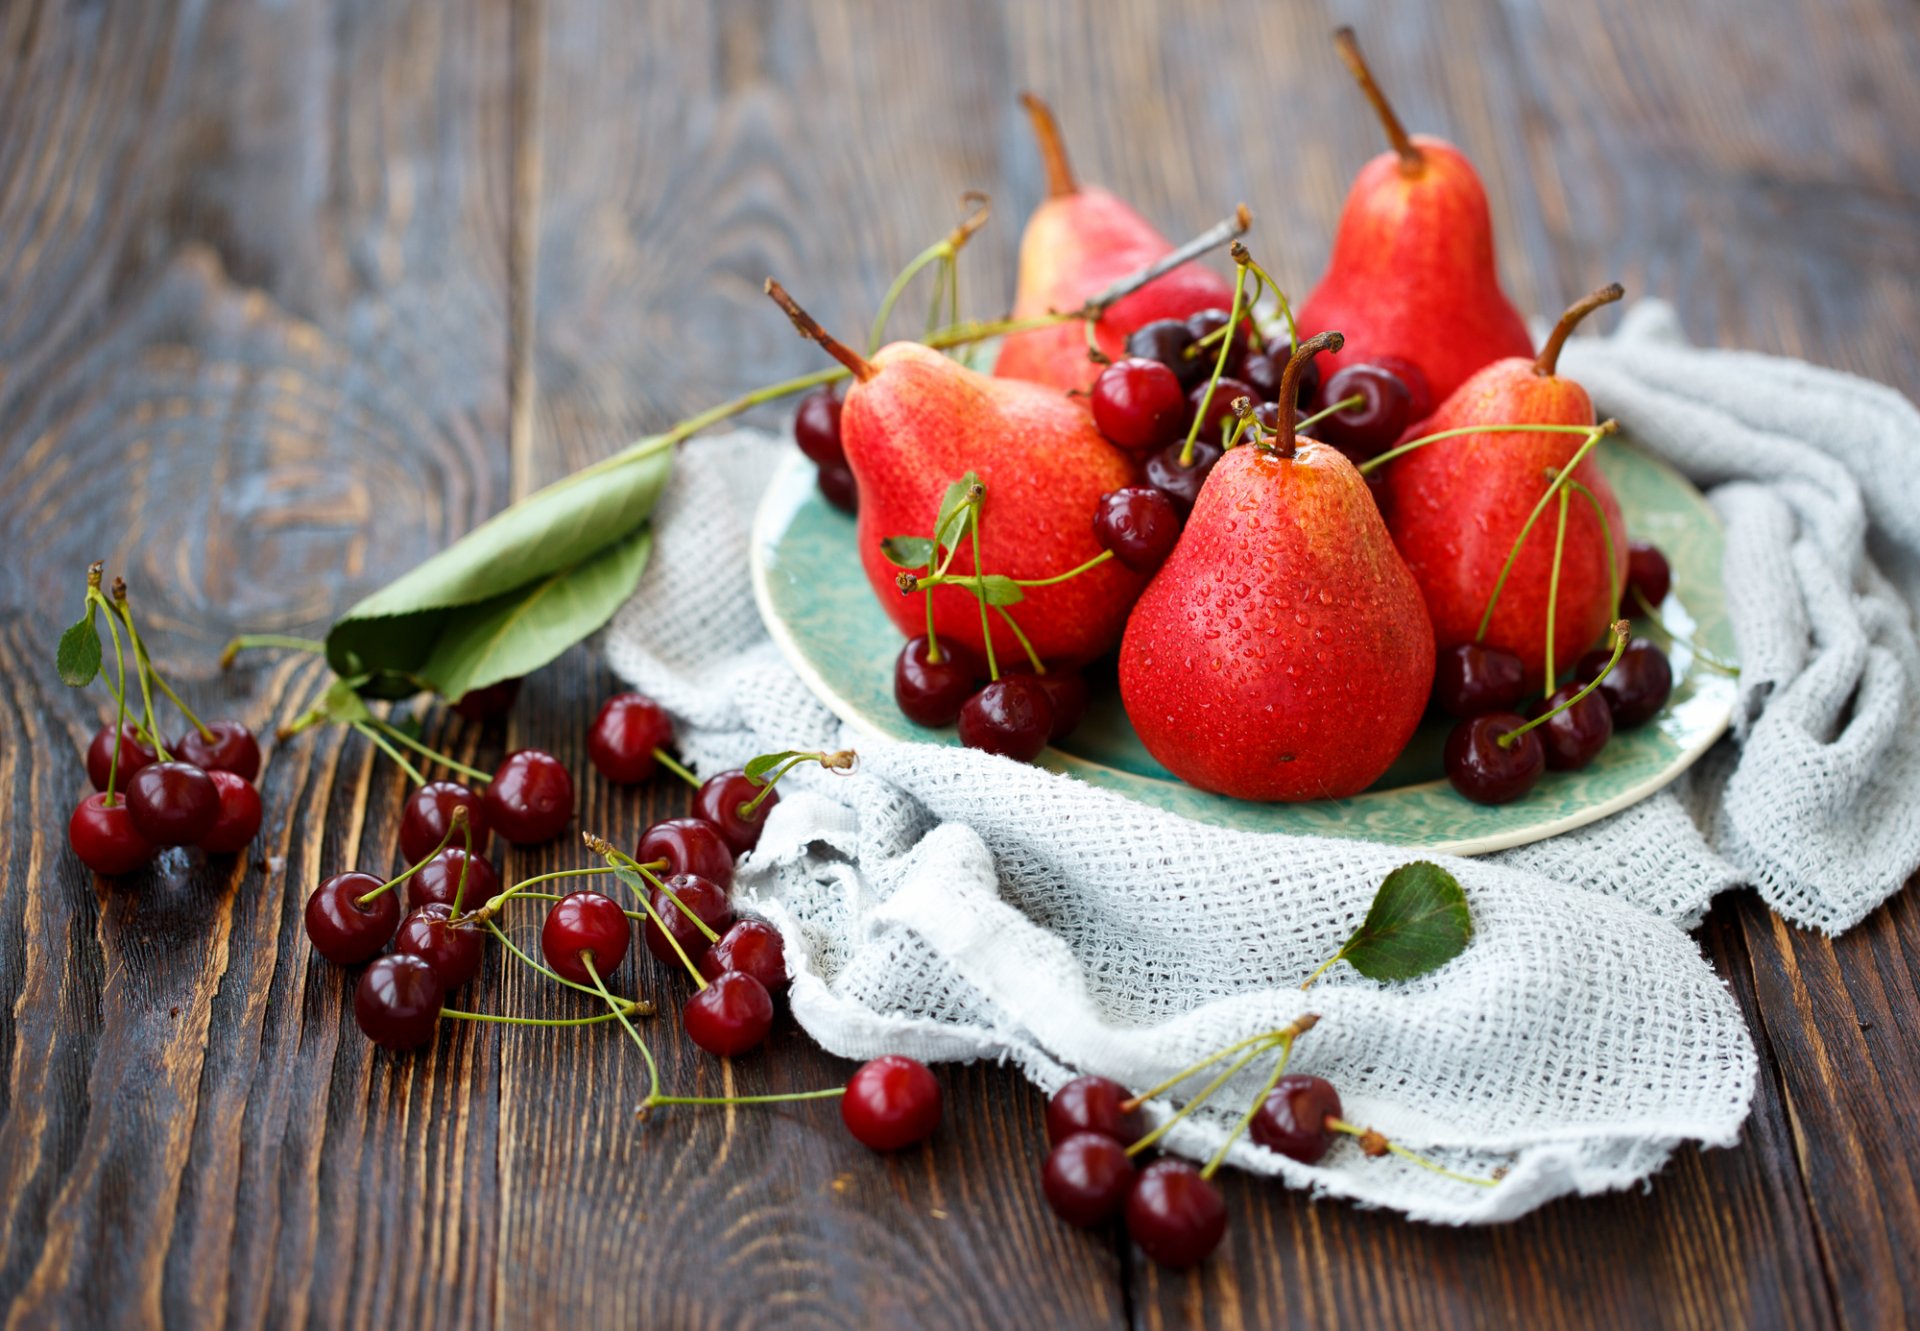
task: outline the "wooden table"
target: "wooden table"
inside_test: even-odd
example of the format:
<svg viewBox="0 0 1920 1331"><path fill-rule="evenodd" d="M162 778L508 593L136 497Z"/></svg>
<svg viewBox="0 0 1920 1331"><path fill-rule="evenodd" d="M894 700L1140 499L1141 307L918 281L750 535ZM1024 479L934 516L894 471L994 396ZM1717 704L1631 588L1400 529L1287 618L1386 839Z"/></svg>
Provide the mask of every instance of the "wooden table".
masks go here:
<svg viewBox="0 0 1920 1331"><path fill-rule="evenodd" d="M562 0L7 3L0 11L0 849L0 1287L8 1324L817 1326L1888 1325L1920 1316L1920 1186L1911 1098L1920 1075L1919 918L1910 892L1837 941L1788 928L1744 892L1720 903L1699 938L1751 1024L1764 1069L1740 1146L1679 1153L1648 1191L1558 1204L1509 1227L1451 1233L1233 1178L1229 1244L1193 1275L1159 1272L1110 1235L1070 1232L1038 1200L1041 1097L1006 1070L942 1068L950 1124L931 1149L876 1160L817 1108L633 1120L641 1065L614 1034L454 1028L418 1057L377 1054L352 1025L344 974L310 956L298 907L322 875L390 862L404 779L360 742L325 732L270 747L260 855L239 863L182 856L111 886L82 871L62 835L104 695L63 689L49 657L95 557L130 577L165 665L203 708L273 733L323 680L312 658L259 656L223 677L214 659L235 630L306 631L516 496L722 396L820 364L758 293L771 271L836 329L861 328L897 265L952 223L964 188L992 190L999 218L965 255L966 306L990 314L1006 303L1020 222L1042 187L1015 93L1032 86L1055 99L1083 175L1114 185L1176 236L1251 203L1256 254L1301 290L1316 276L1348 178L1381 141L1326 40L1347 9L1308 4L625 4ZM1360 18L1363 38L1407 119L1466 144L1486 173L1513 295L1543 313L1610 277L1673 301L1697 340L1795 354L1920 390L1920 23L1902 0L1629 0L1609 5L1414 1ZM510 720L479 727L434 711L430 735L485 766L509 746L549 747L584 774L584 726L615 680L580 649L531 680ZM661 1020L650 1029L668 1077L684 1088L800 1089L845 1076L795 1030L727 1073ZM622 841L686 801L669 781L634 794L584 781L580 821ZM473 1005L525 1012L545 995L492 958ZM576 861L565 847L504 856L515 876Z"/></svg>

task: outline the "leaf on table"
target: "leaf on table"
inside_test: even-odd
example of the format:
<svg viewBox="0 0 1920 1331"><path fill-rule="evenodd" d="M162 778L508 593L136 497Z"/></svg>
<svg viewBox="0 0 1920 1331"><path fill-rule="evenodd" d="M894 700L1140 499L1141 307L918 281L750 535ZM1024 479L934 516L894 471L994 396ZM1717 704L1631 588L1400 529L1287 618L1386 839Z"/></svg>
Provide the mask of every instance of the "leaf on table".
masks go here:
<svg viewBox="0 0 1920 1331"><path fill-rule="evenodd" d="M1362 924L1342 947L1336 959L1345 959L1366 977L1384 982L1413 979L1438 968L1462 952L1472 936L1472 922L1466 897L1455 876L1436 864L1418 860L1394 869L1383 881Z"/></svg>
<svg viewBox="0 0 1920 1331"><path fill-rule="evenodd" d="M82 618L64 631L59 640L56 655L57 670L63 682L72 687L85 687L98 675L102 662L102 651L95 618L97 607L90 601Z"/></svg>

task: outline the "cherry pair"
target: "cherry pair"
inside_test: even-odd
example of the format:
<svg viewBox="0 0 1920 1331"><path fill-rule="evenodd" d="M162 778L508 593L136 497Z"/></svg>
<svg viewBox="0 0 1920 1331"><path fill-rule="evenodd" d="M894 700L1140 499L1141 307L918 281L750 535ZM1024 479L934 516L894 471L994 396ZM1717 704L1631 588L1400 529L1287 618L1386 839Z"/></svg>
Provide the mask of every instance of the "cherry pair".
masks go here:
<svg viewBox="0 0 1920 1331"><path fill-rule="evenodd" d="M989 672L971 649L950 641L939 643L936 658L934 643L923 634L906 642L896 660L894 687L896 701L904 716L931 729L957 724L962 744L1029 762L1050 742L1063 738L1079 725L1088 703L1085 679L1077 673L1055 668L1043 674L1009 673L982 685Z"/></svg>
<svg viewBox="0 0 1920 1331"><path fill-rule="evenodd" d="M856 513L858 506L858 487L845 455L841 437L842 399L837 387L830 385L816 389L802 397L798 403L794 427L795 439L802 451L818 467L817 484L823 495L837 507L848 513Z"/></svg>

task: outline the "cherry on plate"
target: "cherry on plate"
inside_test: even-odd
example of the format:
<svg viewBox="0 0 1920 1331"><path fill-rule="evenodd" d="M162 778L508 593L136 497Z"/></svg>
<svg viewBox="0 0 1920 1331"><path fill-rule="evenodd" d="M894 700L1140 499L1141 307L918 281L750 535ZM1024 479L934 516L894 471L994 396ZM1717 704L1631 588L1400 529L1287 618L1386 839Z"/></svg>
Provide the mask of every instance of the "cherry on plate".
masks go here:
<svg viewBox="0 0 1920 1331"><path fill-rule="evenodd" d="M896 1151L925 1140L937 1130L941 1117L941 1092L936 1078L921 1062L901 1055L884 1055L861 1066L849 1080L840 1104L843 1121L853 1137L874 1151Z"/></svg>
<svg viewBox="0 0 1920 1331"><path fill-rule="evenodd" d="M133 825L143 838L157 847L198 845L217 823L220 812L219 788L200 767L176 761L153 763L139 769L127 783L126 794Z"/></svg>
<svg viewBox="0 0 1920 1331"><path fill-rule="evenodd" d="M1635 591L1644 599L1647 605L1657 610L1671 590L1672 576L1671 567L1663 552L1650 543L1632 540L1628 546L1628 567L1622 608L1630 615L1642 612Z"/></svg>
<svg viewBox="0 0 1920 1331"><path fill-rule="evenodd" d="M845 466L846 460L841 437L842 398L835 385L825 385L806 394L797 403L794 425L795 440L802 452L820 468Z"/></svg>
<svg viewBox="0 0 1920 1331"><path fill-rule="evenodd" d="M1495 711L1508 712L1517 707L1524 693L1525 668L1521 658L1509 651L1469 641L1443 650L1436 655L1435 698L1447 713L1460 719Z"/></svg>
<svg viewBox="0 0 1920 1331"><path fill-rule="evenodd" d="M772 925L762 920L748 918L738 920L696 960L703 976L710 981L727 972L738 972L751 975L760 982L770 995L776 996L788 987L789 980L781 935Z"/></svg>
<svg viewBox="0 0 1920 1331"><path fill-rule="evenodd" d="M94 873L110 877L129 873L150 862L157 851L134 827L124 795L116 795L112 805L107 805L104 791L86 795L70 817L69 840L76 854Z"/></svg>
<svg viewBox="0 0 1920 1331"><path fill-rule="evenodd" d="M1602 692L1596 690L1543 723L1532 732L1539 737L1547 765L1551 770L1570 771L1583 769L1603 750L1613 735L1614 723L1612 710ZM1527 714L1530 720L1541 716L1574 698L1585 685L1570 682L1532 705Z"/></svg>
<svg viewBox="0 0 1920 1331"><path fill-rule="evenodd" d="M1443 749L1443 764L1448 780L1461 795L1480 804L1497 805L1520 799L1534 787L1545 769L1545 756L1536 732L1529 730L1507 745L1499 740L1526 725L1525 719L1512 713L1492 712L1461 721L1450 732Z"/></svg>
<svg viewBox="0 0 1920 1331"><path fill-rule="evenodd" d="M541 929L541 950L549 968L559 976L592 989L594 980L582 957L591 952L594 967L603 981L616 969L624 957L631 941L631 927L622 907L606 896L591 891L576 891L551 906Z"/></svg>
<svg viewBox="0 0 1920 1331"><path fill-rule="evenodd" d="M894 687L896 702L904 716L920 725L935 728L952 725L986 673L984 666L966 646L949 640L939 643L940 660L932 661L929 639L923 635L908 640L895 662Z"/></svg>
<svg viewBox="0 0 1920 1331"><path fill-rule="evenodd" d="M1362 401L1334 412L1314 427L1314 436L1364 460L1392 445L1413 419L1411 394L1399 376L1375 363L1361 362L1341 367L1327 380L1323 396L1329 406L1357 395Z"/></svg>
<svg viewBox="0 0 1920 1331"><path fill-rule="evenodd" d="M1629 641L1618 662L1600 683L1599 688L1611 708L1616 729L1630 729L1646 723L1658 715L1671 696L1673 681L1670 661L1659 647L1644 637ZM1590 681L1605 667L1612 654L1610 650L1596 650L1581 658L1574 671L1575 678L1582 683Z"/></svg>
<svg viewBox="0 0 1920 1331"><path fill-rule="evenodd" d="M487 785L483 798L490 826L515 845L534 845L553 840L565 831L574 814L574 791L571 777L556 757L538 749L523 749L508 755L497 768L493 780Z"/></svg>
<svg viewBox="0 0 1920 1331"><path fill-rule="evenodd" d="M1160 1265L1178 1269L1197 1265L1217 1248L1226 1231L1227 1215L1224 1199L1198 1168L1183 1160L1162 1157L1141 1170L1125 1202L1127 1232L1139 1248Z"/></svg>
<svg viewBox="0 0 1920 1331"><path fill-rule="evenodd" d="M1186 329L1195 344L1203 343L1204 339L1226 325L1232 316L1230 310L1213 308L1194 313L1186 319ZM1234 333L1225 368L1225 375L1237 375L1241 362L1252 347L1249 328L1244 316L1242 324ZM1218 340L1197 348L1188 358L1198 362L1202 368L1201 379L1209 378L1219 358L1220 344Z"/></svg>
<svg viewBox="0 0 1920 1331"><path fill-rule="evenodd" d="M723 889L731 887L734 868L733 855L718 828L701 818L683 817L658 821L643 834L637 846L635 858L645 865L665 861L665 867L657 876L664 877L686 874L706 879Z"/></svg>
<svg viewBox="0 0 1920 1331"><path fill-rule="evenodd" d="M1176 441L1149 457L1145 465L1145 477L1148 484L1164 492L1184 517L1191 509L1213 467L1224 454L1220 444L1202 437L1195 440L1190 461L1183 462L1184 441Z"/></svg>
<svg viewBox="0 0 1920 1331"><path fill-rule="evenodd" d="M219 811L213 826L200 841L201 848L212 855L237 853L251 843L258 832L263 818L263 807L258 791L250 780L232 770L214 769L206 773L216 786L219 802Z"/></svg>
<svg viewBox="0 0 1920 1331"><path fill-rule="evenodd" d="M1056 1145L1075 1133L1093 1133L1110 1137L1127 1146L1145 1134L1145 1116L1138 1107L1125 1108L1131 1094L1124 1086L1106 1077L1086 1075L1070 1080L1053 1093L1047 1104L1046 1127L1049 1142Z"/></svg>
<svg viewBox="0 0 1920 1331"><path fill-rule="evenodd" d="M711 945L707 934L693 921L698 918L717 934L726 931L733 922L732 906L724 889L705 877L681 874L665 878L662 886L653 888L648 901L667 927L665 932L650 916L643 925L643 938L648 951L658 960L672 969L685 968L672 943L677 941L689 960L697 965Z"/></svg>
<svg viewBox="0 0 1920 1331"><path fill-rule="evenodd" d="M456 781L440 780L426 783L411 794L403 807L399 837L400 853L407 864L414 864L432 854L446 836L455 808L466 807L474 851L484 851L491 830L482 797ZM449 845L453 848L465 848L465 838L457 833Z"/></svg>
<svg viewBox="0 0 1920 1331"><path fill-rule="evenodd" d="M848 465L820 466L816 476L817 487L833 506L848 514L858 513L859 501L858 481Z"/></svg>
<svg viewBox="0 0 1920 1331"><path fill-rule="evenodd" d="M1191 389L1188 399L1192 412L1200 416L1200 424L1197 438L1219 446L1232 431L1236 418L1232 404L1241 397L1255 403L1259 400L1254 387L1237 378L1224 376L1214 384L1211 399L1207 398L1208 386L1205 381ZM1178 441L1184 447L1184 437Z"/></svg>
<svg viewBox="0 0 1920 1331"><path fill-rule="evenodd" d="M382 880L364 872L348 872L328 878L310 895L304 909L304 927L314 948L325 960L341 966L362 963L378 954L393 936L401 915L396 891L388 890L364 904L361 899L382 886Z"/></svg>
<svg viewBox="0 0 1920 1331"><path fill-rule="evenodd" d="M1195 338L1182 319L1158 319L1142 325L1127 337L1125 347L1128 356L1156 361L1170 368L1181 382L1183 390L1208 377L1212 365L1198 356L1189 357L1184 354Z"/></svg>
<svg viewBox="0 0 1920 1331"><path fill-rule="evenodd" d="M683 1008L683 1026L695 1044L717 1057L734 1057L753 1049L765 1039L771 1027L774 1011L769 993L755 977L738 971L724 973L688 999Z"/></svg>
<svg viewBox="0 0 1920 1331"><path fill-rule="evenodd" d="M1053 721L1051 704L1045 689L1030 675L1013 674L987 685L963 705L958 723L958 735L963 746L1027 762L1038 756L1048 743Z"/></svg>
<svg viewBox="0 0 1920 1331"><path fill-rule="evenodd" d="M138 729L130 721L121 727L116 792L123 793L131 774L158 760L156 752L140 739ZM89 745L86 760L89 777L96 790L104 791L108 787L113 758L113 727L107 724L97 731Z"/></svg>
<svg viewBox="0 0 1920 1331"><path fill-rule="evenodd" d="M451 990L466 984L477 972L482 960L484 936L482 928L469 920L453 921L451 907L438 903L430 903L413 909L401 922L393 944L396 952L419 957L430 965L445 989Z"/></svg>
<svg viewBox="0 0 1920 1331"><path fill-rule="evenodd" d="M655 751L673 743L673 725L667 713L655 700L634 691L611 696L601 707L588 733L588 751L591 762L608 780L618 784L634 784L648 780L659 767Z"/></svg>
<svg viewBox="0 0 1920 1331"><path fill-rule="evenodd" d="M1311 1075L1287 1074L1267 1093L1249 1126L1250 1135L1257 1144L1304 1164L1314 1164L1324 1157L1331 1144L1333 1134L1326 1125L1329 1120L1343 1117L1342 1105L1336 1090L1324 1079Z"/></svg>
<svg viewBox="0 0 1920 1331"><path fill-rule="evenodd" d="M1128 357L1108 364L1093 384L1090 401L1094 421L1101 434L1118 447L1131 451L1150 450L1185 432L1189 417L1186 391L1173 370L1158 361L1139 357Z"/></svg>
<svg viewBox="0 0 1920 1331"><path fill-rule="evenodd" d="M1165 490L1151 486L1128 486L1104 494L1096 504L1093 526L1096 538L1123 565L1136 572L1150 574L1157 571L1178 542L1183 526L1182 510Z"/></svg>
<svg viewBox="0 0 1920 1331"><path fill-rule="evenodd" d="M373 1043L393 1051L419 1047L431 1040L444 1004L445 988L430 964L421 958L402 952L379 957L361 976L355 988L354 1011L357 1024Z"/></svg>
<svg viewBox="0 0 1920 1331"><path fill-rule="evenodd" d="M1089 1229L1114 1215L1124 1203L1136 1180L1134 1166L1123 1145L1109 1136L1088 1131L1069 1135L1052 1145L1042 1170L1042 1189L1052 1210L1070 1225Z"/></svg>
<svg viewBox="0 0 1920 1331"><path fill-rule="evenodd" d="M220 770L233 773L250 782L257 778L261 765L260 749L253 733L239 721L221 720L208 725L209 734L204 736L197 729L189 728L172 746L173 755L185 762L210 772Z"/></svg>

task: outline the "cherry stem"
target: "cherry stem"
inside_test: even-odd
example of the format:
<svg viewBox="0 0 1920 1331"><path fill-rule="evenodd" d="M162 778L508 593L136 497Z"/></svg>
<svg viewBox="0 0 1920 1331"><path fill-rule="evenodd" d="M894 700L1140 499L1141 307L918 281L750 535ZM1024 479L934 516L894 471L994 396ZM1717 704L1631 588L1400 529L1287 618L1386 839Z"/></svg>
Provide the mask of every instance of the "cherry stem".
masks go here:
<svg viewBox="0 0 1920 1331"><path fill-rule="evenodd" d="M649 1101L659 1093L660 1081L657 1065L648 1046L628 1019L621 1004L608 991L594 964L592 952L588 949L580 952L580 958L596 989L639 1049L648 1069L650 1080Z"/></svg>
<svg viewBox="0 0 1920 1331"><path fill-rule="evenodd" d="M561 976L530 956L516 945L489 917L481 921L503 946L521 962L544 977L560 985L591 995L603 992ZM655 1011L654 1005L644 1000L630 999L625 1003L635 1015L652 1016Z"/></svg>
<svg viewBox="0 0 1920 1331"><path fill-rule="evenodd" d="M703 919L690 909L678 895L650 869L593 834L586 833L588 848L604 857L620 881L652 912L649 894L633 880L633 871L637 871L645 881L664 894L698 929L711 942L718 941L719 935ZM667 929L663 921L660 928Z"/></svg>
<svg viewBox="0 0 1920 1331"><path fill-rule="evenodd" d="M502 911L513 900L524 897L531 899L560 899L549 894L540 894L527 890L540 884L573 878L610 875L615 871L609 868L581 868L549 872L516 884L491 898L478 910L472 913L471 918L485 921Z"/></svg>
<svg viewBox="0 0 1920 1331"><path fill-rule="evenodd" d="M709 987L709 982L686 952L671 928L648 899L643 897L642 901L646 916L659 928L684 966L699 990L703 991ZM687 917L699 923L698 918L668 889L662 888Z"/></svg>
<svg viewBox="0 0 1920 1331"><path fill-rule="evenodd" d="M1328 1117L1323 1124L1329 1130L1365 1139L1370 1137L1383 1149L1439 1175L1464 1183L1481 1187L1495 1187L1500 1180L1467 1175L1451 1170L1393 1142L1371 1129L1361 1127L1343 1119Z"/></svg>
<svg viewBox="0 0 1920 1331"><path fill-rule="evenodd" d="M1298 350L1300 340L1297 326L1289 300L1283 288L1255 261L1250 258L1249 265L1255 275L1275 296L1289 333L1289 357Z"/></svg>
<svg viewBox="0 0 1920 1331"><path fill-rule="evenodd" d="M778 782L798 766L815 761L824 769L845 772L851 770L858 755L851 749L832 752L818 752L796 753L764 779L748 777L749 781L761 787L752 800L743 802L737 807L740 818L751 820L755 812L773 791Z"/></svg>
<svg viewBox="0 0 1920 1331"><path fill-rule="evenodd" d="M466 805L455 806L449 821L449 826L437 846L424 858L408 867L403 873L355 899L355 904L364 907L387 892L403 884L449 845L456 830L465 832L468 846L472 844Z"/></svg>
<svg viewBox="0 0 1920 1331"><path fill-rule="evenodd" d="M1346 956L1346 948L1343 944L1341 949L1318 966L1314 970L1299 986L1302 991L1306 990L1322 975Z"/></svg>
<svg viewBox="0 0 1920 1331"><path fill-rule="evenodd" d="M983 586L976 585L975 591L979 609L983 639L989 667L990 681L996 682L1000 679L988 612L988 605ZM972 521L968 524L975 571L977 575L982 567L979 532L980 516L977 499Z"/></svg>
<svg viewBox="0 0 1920 1331"><path fill-rule="evenodd" d="M963 195L963 202L971 205L971 210L949 234L920 252L894 279L884 297L870 333L868 355L872 355L880 349L893 308L913 277L930 263L943 260L952 265L959 252L973 235L984 226L990 216L990 198L982 193L970 191ZM936 290L931 315L937 318L940 306L940 283L936 281ZM958 318L956 289L954 318ZM957 283L957 270L953 280Z"/></svg>
<svg viewBox="0 0 1920 1331"><path fill-rule="evenodd" d="M1194 449L1201 423L1208 415L1217 385L1225 370L1246 304L1246 286L1249 276L1250 255L1244 246L1237 239L1230 249L1236 264L1236 276L1233 300L1218 355L1205 392L1191 422L1188 435L1179 457L1181 466L1192 466Z"/></svg>
<svg viewBox="0 0 1920 1331"><path fill-rule="evenodd" d="M482 784L490 783L493 775L462 763L432 748L389 721L375 719L370 724L384 734L422 755L447 768Z"/></svg>
<svg viewBox="0 0 1920 1331"><path fill-rule="evenodd" d="M1275 1038L1290 1031L1295 1037L1311 1029L1320 1020L1317 1014L1309 1013L1302 1016L1285 1028L1260 1032L1229 1045L1149 1089L1134 1096L1121 1104L1124 1110L1132 1112L1148 1101L1161 1095L1201 1071L1249 1045Z"/></svg>
<svg viewBox="0 0 1920 1331"><path fill-rule="evenodd" d="M687 783L691 787L697 790L702 784L700 778L661 747L656 746L652 752L658 763Z"/></svg>
<svg viewBox="0 0 1920 1331"><path fill-rule="evenodd" d="M790 320L801 334L817 343L861 382L869 381L878 371L871 362L833 337L787 293L780 283L770 277L763 283L763 290L788 316Z"/></svg>
<svg viewBox="0 0 1920 1331"><path fill-rule="evenodd" d="M1089 316L1083 320L1083 331L1089 362L1103 366L1111 364L1112 360L1099 345L1098 334L1099 320L1097 316Z"/></svg>
<svg viewBox="0 0 1920 1331"><path fill-rule="evenodd" d="M1360 465L1359 470L1364 474L1369 474L1381 466L1411 452L1442 440L1468 435L1516 432L1533 433L1592 434L1596 428L1607 434L1618 428L1616 423L1610 420L1597 427L1572 425L1509 423L1456 427L1420 437L1382 453Z"/></svg>
<svg viewBox="0 0 1920 1331"><path fill-rule="evenodd" d="M114 591L120 614L126 625L130 644L134 650L137 666L143 673L143 688L145 678L150 677L153 683L175 706L203 739L211 740L213 735L152 664L151 658L134 625L124 581L116 577Z"/></svg>
<svg viewBox="0 0 1920 1331"><path fill-rule="evenodd" d="M1544 660L1546 693L1552 693L1557 678L1556 657L1556 638L1557 600L1564 553L1568 515L1571 495L1564 486L1559 493L1555 541L1550 571L1545 627ZM1611 603L1617 606L1617 598Z"/></svg>
<svg viewBox="0 0 1920 1331"><path fill-rule="evenodd" d="M943 660L935 629L932 597L930 593L925 597L926 635L928 646L927 658L930 663L939 665ZM932 562L930 559L928 567L929 575L932 576Z"/></svg>
<svg viewBox="0 0 1920 1331"><path fill-rule="evenodd" d="M742 1096L650 1096L637 1112L644 1113L657 1106L721 1106L778 1103L821 1100L844 1096L846 1087L842 1086L822 1090Z"/></svg>
<svg viewBox="0 0 1920 1331"><path fill-rule="evenodd" d="M1267 1082L1252 1100L1244 1114L1202 1170L1202 1179L1210 1179L1224 1161L1229 1149L1246 1131L1269 1094L1273 1091L1289 1063L1293 1045L1292 1036L1283 1036L1280 1043L1281 1052L1274 1069Z"/></svg>
<svg viewBox="0 0 1920 1331"><path fill-rule="evenodd" d="M447 1018L477 1022L542 1027L575 1027L604 1023L615 1019L620 1013L613 1011L588 1017L568 1018L532 1018L447 1009L442 1008L441 1015ZM625 1006L628 1013L636 1015L652 1015L651 1005L629 1000Z"/></svg>
<svg viewBox="0 0 1920 1331"><path fill-rule="evenodd" d="M1021 629L1009 611L1003 606L995 605L994 609L1015 636L1036 675L1046 675L1046 668L1028 637Z"/></svg>
<svg viewBox="0 0 1920 1331"><path fill-rule="evenodd" d="M1271 1034L1265 1042L1250 1049L1221 1072L1184 1105L1143 1137L1125 1149L1130 1158L1147 1149L1158 1141L1178 1123L1192 1114L1223 1086L1264 1052L1279 1043L1281 1036Z"/></svg>
<svg viewBox="0 0 1920 1331"><path fill-rule="evenodd" d="M1639 587L1635 586L1631 588L1634 599L1640 608L1639 613L1657 629L1671 640L1687 647L1703 665L1717 672L1736 677L1739 672L1737 667L1716 657L1697 643L1680 635L1667 625Z"/></svg>
<svg viewBox="0 0 1920 1331"><path fill-rule="evenodd" d="M1336 331L1327 331L1303 341L1291 355L1283 372L1279 389L1278 424L1275 441L1272 445L1282 457L1291 458L1295 455L1298 426L1296 418L1299 381L1307 363L1321 351L1338 353L1344 345L1344 336Z"/></svg>
<svg viewBox="0 0 1920 1331"><path fill-rule="evenodd" d="M1553 376L1556 372L1558 356L1571 332L1586 316L1602 306L1623 299L1625 291L1621 283L1615 282L1598 289L1577 301L1564 312L1549 335L1535 361L1534 372L1543 377Z"/></svg>
<svg viewBox="0 0 1920 1331"><path fill-rule="evenodd" d="M1508 748L1519 736L1577 705L1595 690L1619 661L1627 645L1630 626L1626 619L1614 622L1611 630L1615 640L1612 654L1606 665L1582 688L1557 707L1498 737L1495 742L1502 748Z"/></svg>
<svg viewBox="0 0 1920 1331"><path fill-rule="evenodd" d="M1073 174L1058 125L1047 103L1030 91L1020 94L1020 103L1028 113L1043 160L1048 180L1049 198L1056 199L1078 194L1078 186Z"/></svg>
<svg viewBox="0 0 1920 1331"><path fill-rule="evenodd" d="M385 739L373 725L365 721L355 721L350 724L352 729L361 734L394 761L413 782L417 786L425 786L426 779L401 752Z"/></svg>
<svg viewBox="0 0 1920 1331"><path fill-rule="evenodd" d="M110 606L106 620L115 651L118 684L116 689L117 709L110 760L109 780L104 795L103 807L114 807L117 784L119 754L127 716L124 657L121 639ZM89 602L98 597L97 590L89 588Z"/></svg>
<svg viewBox="0 0 1920 1331"><path fill-rule="evenodd" d="M133 648L137 675L141 690L146 729L157 756L162 761L170 761L170 756L161 739L155 719L149 680L150 671L126 602L126 587L123 579L116 578L113 585L113 600L109 608L110 612L118 614L127 629L129 645Z"/></svg>
<svg viewBox="0 0 1920 1331"><path fill-rule="evenodd" d="M455 894L450 909L450 920L459 920L461 913L461 907L473 857L473 837L471 820L463 816L457 820L463 834L463 844L464 852ZM458 806L458 812L464 814L466 806Z"/></svg>
<svg viewBox="0 0 1920 1331"><path fill-rule="evenodd" d="M1610 604L1618 606L1622 598L1622 591L1611 527L1595 494L1582 483L1575 479L1571 479L1566 483L1569 489L1583 497L1591 508L1603 537L1609 582Z"/></svg>
<svg viewBox="0 0 1920 1331"><path fill-rule="evenodd" d="M325 644L318 640L295 636L272 634L239 635L229 642L222 652L219 662L221 670L230 670L240 652L253 649L279 648L313 654L324 654Z"/></svg>
<svg viewBox="0 0 1920 1331"><path fill-rule="evenodd" d="M1580 463L1602 438L1617 429L1617 422L1610 418L1594 427L1587 427L1587 437L1575 452L1565 467L1555 475L1525 521L1512 546L1492 591L1475 636L1474 642L1483 641L1508 578L1533 527L1551 499L1564 487ZM1561 427L1555 432L1573 432L1582 427Z"/></svg>
<svg viewBox="0 0 1920 1331"><path fill-rule="evenodd" d="M1400 156L1402 172L1411 175L1424 170L1425 158L1421 150L1412 140L1372 73L1360 50L1353 28L1342 26L1335 34L1335 47L1378 116L1392 148Z"/></svg>

